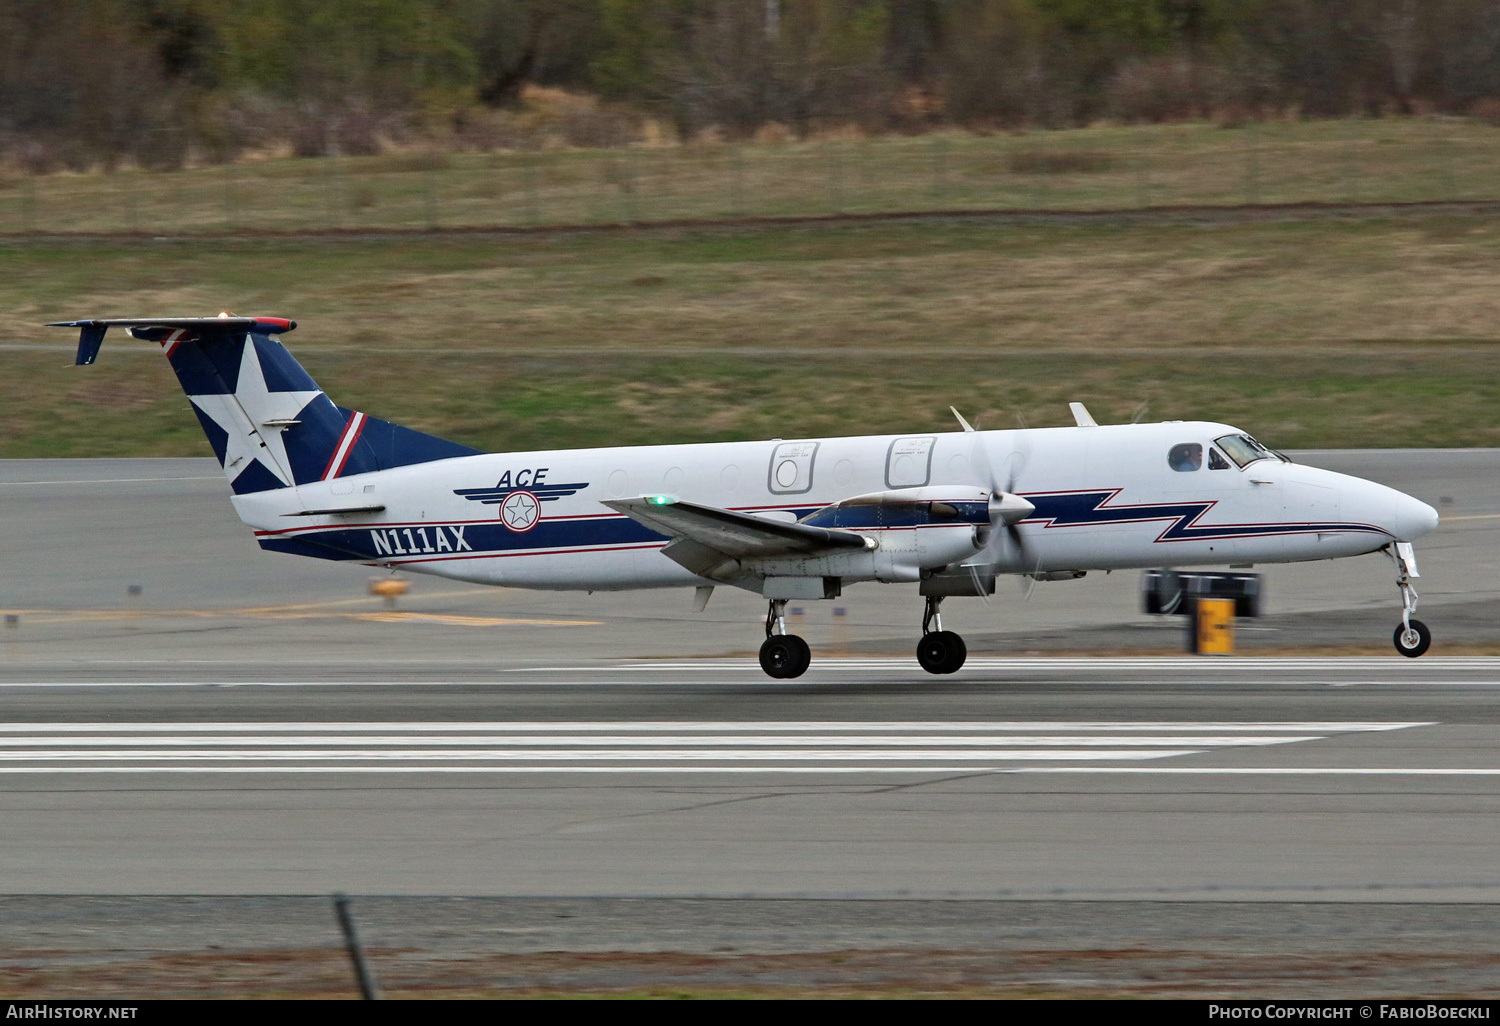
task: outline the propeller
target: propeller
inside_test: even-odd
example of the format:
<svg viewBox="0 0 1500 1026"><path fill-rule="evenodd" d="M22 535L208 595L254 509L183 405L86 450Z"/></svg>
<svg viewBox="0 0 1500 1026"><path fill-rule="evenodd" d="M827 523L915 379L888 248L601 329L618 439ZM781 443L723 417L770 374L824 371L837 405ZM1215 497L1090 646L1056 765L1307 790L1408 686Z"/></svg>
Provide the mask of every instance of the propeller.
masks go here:
<svg viewBox="0 0 1500 1026"><path fill-rule="evenodd" d="M1009 459L1007 466L1007 477L1002 488L998 470L989 454L984 435L978 431L954 408L950 408L966 433L972 435L970 462L977 477L990 489L988 509L992 535L974 561L966 564L979 594L988 602L988 589L984 587L980 570L1000 565L998 542L1001 536L1006 538L1019 558L1030 562L1031 555L1018 525L1035 511L1034 505L1014 492L1016 478L1025 465L1025 456Z"/></svg>
<svg viewBox="0 0 1500 1026"><path fill-rule="evenodd" d="M1022 583L1023 599L1029 602L1038 580L1041 569L1041 558L1039 556L1032 572L1024 577Z"/></svg>
<svg viewBox="0 0 1500 1026"><path fill-rule="evenodd" d="M980 564L966 564L976 593L986 606L990 603L989 588L988 584L983 578L980 572Z"/></svg>

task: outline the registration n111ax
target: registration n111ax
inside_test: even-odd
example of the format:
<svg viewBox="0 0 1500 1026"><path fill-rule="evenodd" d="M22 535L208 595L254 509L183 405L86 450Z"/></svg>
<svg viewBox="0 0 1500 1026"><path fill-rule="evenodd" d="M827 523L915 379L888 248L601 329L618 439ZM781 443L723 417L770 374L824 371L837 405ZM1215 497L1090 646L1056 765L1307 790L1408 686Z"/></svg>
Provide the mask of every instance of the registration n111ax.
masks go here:
<svg viewBox="0 0 1500 1026"><path fill-rule="evenodd" d="M1439 516L1428 504L1373 482L1296 464L1229 424L1186 422L1100 426L1074 402L1075 427L978 432L959 415L953 432L564 450L490 454L334 405L278 340L293 321L223 315L211 318L95 319L60 323L81 330L78 364L92 364L111 325L162 346L230 482L235 510L267 550L512 587L564 590L692 588L700 611L717 585L746 589L768 600L760 664L772 677L797 677L811 662L807 643L785 630L787 601L833 599L854 583L907 584L924 600L917 660L930 673L951 673L962 667L967 651L959 635L941 628L940 605L946 598L989 596L1003 574L1048 581L1080 578L1092 570L1297 562L1384 552L1394 561L1404 611L1394 634L1397 651L1414 657L1428 650L1431 632L1416 618L1414 541L1435 528Z"/></svg>

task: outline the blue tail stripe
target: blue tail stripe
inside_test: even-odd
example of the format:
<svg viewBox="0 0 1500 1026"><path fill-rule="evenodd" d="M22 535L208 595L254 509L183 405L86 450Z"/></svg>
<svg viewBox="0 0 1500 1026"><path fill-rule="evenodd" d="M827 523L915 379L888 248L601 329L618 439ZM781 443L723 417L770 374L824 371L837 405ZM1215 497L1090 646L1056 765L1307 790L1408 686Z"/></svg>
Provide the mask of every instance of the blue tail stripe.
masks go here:
<svg viewBox="0 0 1500 1026"><path fill-rule="evenodd" d="M306 371L280 342L263 335L252 335L268 391L296 391L321 390Z"/></svg>
<svg viewBox="0 0 1500 1026"><path fill-rule="evenodd" d="M243 342L243 337L213 336L202 341L180 344L170 354L169 361L187 395L232 394L237 386Z"/></svg>
<svg viewBox="0 0 1500 1026"><path fill-rule="evenodd" d="M226 432L210 418L206 416L193 404L192 409L198 420L222 468L225 462L228 436Z"/></svg>
<svg viewBox="0 0 1500 1026"><path fill-rule="evenodd" d="M258 460L251 460L245 470L232 480L231 485L234 494L243 494L281 488L286 486Z"/></svg>
<svg viewBox="0 0 1500 1026"><path fill-rule="evenodd" d="M340 477L445 459L482 454L481 450L426 434L367 415L360 437ZM341 415L340 430L352 411L338 408Z"/></svg>
<svg viewBox="0 0 1500 1026"><path fill-rule="evenodd" d="M285 429L282 437L294 479L299 485L321 479L348 418L326 395L318 395L298 413L297 418L301 423Z"/></svg>

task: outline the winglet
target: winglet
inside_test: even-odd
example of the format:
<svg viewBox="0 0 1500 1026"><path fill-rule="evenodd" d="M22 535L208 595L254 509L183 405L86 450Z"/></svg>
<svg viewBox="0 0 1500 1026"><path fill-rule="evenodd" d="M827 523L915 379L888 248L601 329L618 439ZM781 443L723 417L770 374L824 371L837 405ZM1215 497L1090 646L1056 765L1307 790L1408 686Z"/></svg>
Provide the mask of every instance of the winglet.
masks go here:
<svg viewBox="0 0 1500 1026"><path fill-rule="evenodd" d="M967 433L973 433L977 430L959 413L956 408L950 405L950 409L962 427L963 431Z"/></svg>
<svg viewBox="0 0 1500 1026"><path fill-rule="evenodd" d="M95 362L108 327L107 325L86 324L81 326L80 340L74 366L91 365Z"/></svg>
<svg viewBox="0 0 1500 1026"><path fill-rule="evenodd" d="M1099 426L1086 408L1083 403L1075 401L1069 403L1069 407L1075 419L1076 426L1085 427Z"/></svg>
<svg viewBox="0 0 1500 1026"><path fill-rule="evenodd" d="M76 366L90 365L94 363L109 325L109 321L97 320L82 320L66 322L53 322L46 326L71 327L81 328L79 346L75 362Z"/></svg>

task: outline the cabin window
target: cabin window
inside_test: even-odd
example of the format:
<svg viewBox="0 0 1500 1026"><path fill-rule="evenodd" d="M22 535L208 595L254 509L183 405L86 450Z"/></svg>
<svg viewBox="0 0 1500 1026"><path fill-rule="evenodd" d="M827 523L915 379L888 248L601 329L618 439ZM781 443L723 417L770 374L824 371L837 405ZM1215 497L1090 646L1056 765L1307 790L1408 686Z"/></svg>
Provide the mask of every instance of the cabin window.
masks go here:
<svg viewBox="0 0 1500 1026"><path fill-rule="evenodd" d="M1209 452L1209 468L1212 470L1221 470L1230 468L1230 464L1220 452L1217 448L1210 447Z"/></svg>
<svg viewBox="0 0 1500 1026"><path fill-rule="evenodd" d="M1248 435L1226 435L1214 440L1217 444L1239 467L1243 468L1256 461L1268 459L1280 459Z"/></svg>
<svg viewBox="0 0 1500 1026"><path fill-rule="evenodd" d="M1174 446L1169 450L1168 459L1169 465L1173 471L1182 472L1198 471L1201 467L1203 459L1203 446L1197 443L1183 443Z"/></svg>

